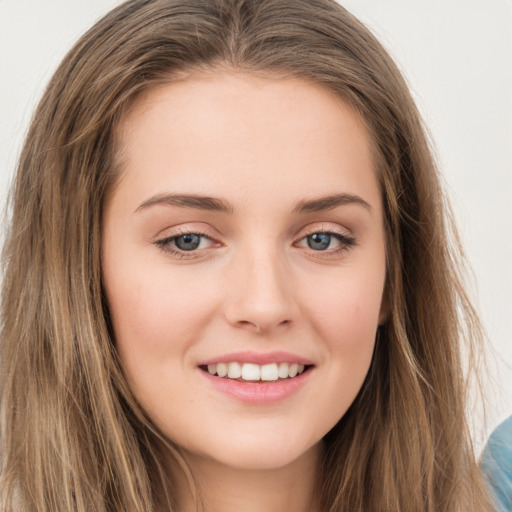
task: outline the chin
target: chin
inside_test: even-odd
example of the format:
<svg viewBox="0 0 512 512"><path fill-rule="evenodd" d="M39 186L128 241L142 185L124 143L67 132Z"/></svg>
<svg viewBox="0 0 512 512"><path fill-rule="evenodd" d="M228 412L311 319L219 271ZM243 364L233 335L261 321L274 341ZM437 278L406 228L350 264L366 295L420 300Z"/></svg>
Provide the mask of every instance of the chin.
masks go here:
<svg viewBox="0 0 512 512"><path fill-rule="evenodd" d="M203 452L191 450L187 450L188 455L195 459L207 460L213 464L218 464L238 470L255 471L266 470L276 470L290 465L306 457L316 457L320 453L322 444L321 440L312 445L300 443L294 444L283 443L283 435L276 439L263 439L259 442L254 442L254 439L243 442L239 441L225 444L225 448L218 450L212 450L210 445L208 451Z"/></svg>

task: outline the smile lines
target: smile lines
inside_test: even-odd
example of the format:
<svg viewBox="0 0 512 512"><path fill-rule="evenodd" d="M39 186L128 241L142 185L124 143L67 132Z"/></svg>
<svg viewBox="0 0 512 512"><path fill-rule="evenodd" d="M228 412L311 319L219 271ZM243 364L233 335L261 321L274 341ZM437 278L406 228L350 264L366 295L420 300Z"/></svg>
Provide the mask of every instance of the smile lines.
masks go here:
<svg viewBox="0 0 512 512"><path fill-rule="evenodd" d="M200 367L212 375L224 378L241 380L246 381L276 381L279 379L293 378L303 373L308 367L302 364L285 362L260 365L252 363L245 363L232 362L228 363L224 363L210 364Z"/></svg>

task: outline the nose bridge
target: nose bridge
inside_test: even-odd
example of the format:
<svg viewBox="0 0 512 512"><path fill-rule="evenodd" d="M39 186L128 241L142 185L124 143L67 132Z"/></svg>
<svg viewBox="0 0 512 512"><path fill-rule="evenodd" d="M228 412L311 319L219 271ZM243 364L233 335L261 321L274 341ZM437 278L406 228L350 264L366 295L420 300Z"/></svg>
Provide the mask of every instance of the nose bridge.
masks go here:
<svg viewBox="0 0 512 512"><path fill-rule="evenodd" d="M232 261L233 271L230 287L231 291L230 298L226 306L226 315L229 322L240 327L245 327L261 333L266 332L275 327L289 323L292 319L291 298L288 285L290 277L285 255L281 253L274 240L268 239L264 241L260 239L259 242L249 245L238 252Z"/></svg>

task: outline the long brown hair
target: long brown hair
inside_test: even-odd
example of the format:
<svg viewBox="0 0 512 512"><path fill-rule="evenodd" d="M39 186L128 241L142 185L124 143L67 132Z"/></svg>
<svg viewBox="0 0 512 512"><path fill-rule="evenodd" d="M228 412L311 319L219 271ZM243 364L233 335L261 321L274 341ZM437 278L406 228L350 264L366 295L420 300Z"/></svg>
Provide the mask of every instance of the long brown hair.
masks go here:
<svg viewBox="0 0 512 512"><path fill-rule="evenodd" d="M116 127L137 96L155 85L173 81L196 69L218 69L299 77L331 90L349 103L362 117L371 136L385 210L388 268L385 298L390 313L387 322L379 329L373 361L364 385L350 409L324 440L326 448L319 490L325 512L358 511L444 512L486 510L486 500L466 423L467 382L460 351L470 355L469 369L482 336L478 320L465 294L459 270L460 248L421 120L399 70L370 31L333 0L131 0L110 12L80 39L58 68L37 108L19 161L11 205L11 220L4 249L1 318L1 475L0 500L4 511L120 511L147 512L162 504L176 511L172 471L187 471L170 440L165 440L133 400L119 364L102 285L100 247L103 198L114 188L119 172L116 151ZM172 452L178 469L164 468L162 450Z"/></svg>

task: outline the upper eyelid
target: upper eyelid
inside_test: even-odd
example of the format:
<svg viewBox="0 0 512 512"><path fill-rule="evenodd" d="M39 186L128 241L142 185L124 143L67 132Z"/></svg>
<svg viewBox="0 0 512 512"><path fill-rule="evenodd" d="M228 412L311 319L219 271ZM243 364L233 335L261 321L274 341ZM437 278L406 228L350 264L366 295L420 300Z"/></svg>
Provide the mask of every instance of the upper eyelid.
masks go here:
<svg viewBox="0 0 512 512"><path fill-rule="evenodd" d="M192 229L180 228L175 229L177 230L165 235L159 237L158 235L154 238L158 239L159 238L164 240L167 239L177 238L189 234L195 234L203 236L210 239L214 240L217 238L206 232L206 230L191 228ZM315 228L311 228L304 231L299 231L296 236L302 238L311 234L318 233L324 233L337 234L343 236L351 237L353 235L347 230L341 229L339 230L328 227L317 227Z"/></svg>
<svg viewBox="0 0 512 512"><path fill-rule="evenodd" d="M293 239L297 240L315 233L320 233L335 234L343 237L354 238L353 232L347 228L338 227L337 229L332 227L332 224L327 226L323 223L318 223L321 225L317 225L300 229ZM221 242L217 239L223 237L217 237L208 232L204 229L192 227L188 228L178 227L173 229L170 233L163 235L156 234L155 238L155 242L168 240L189 234L195 234L203 236L215 242ZM166 229L160 231L160 233L167 231Z"/></svg>
<svg viewBox="0 0 512 512"><path fill-rule="evenodd" d="M311 227L304 230L298 233L298 239L301 239L312 234L317 233L321 233L332 234L337 235L342 237L354 239L355 237L352 231L347 228L343 228L341 227L335 228L331 225L327 226L324 223L323 225Z"/></svg>
<svg viewBox="0 0 512 512"><path fill-rule="evenodd" d="M214 236L206 230L201 228L186 228L178 227L176 228L168 228L160 230L155 236L154 239L157 243L160 240L167 240L180 237L189 234L195 234L203 236L212 240L216 240L215 236Z"/></svg>
<svg viewBox="0 0 512 512"><path fill-rule="evenodd" d="M304 239L305 238L314 234L325 234L340 238L341 239L346 239L355 240L355 237L353 235L332 230L313 230L313 231L306 233L302 235L298 238L299 241Z"/></svg>
<svg viewBox="0 0 512 512"><path fill-rule="evenodd" d="M308 234L317 233L327 233L344 234L349 235L348 230L338 229L340 230L330 227L314 227L316 228L306 229L302 234L302 236L307 236Z"/></svg>

